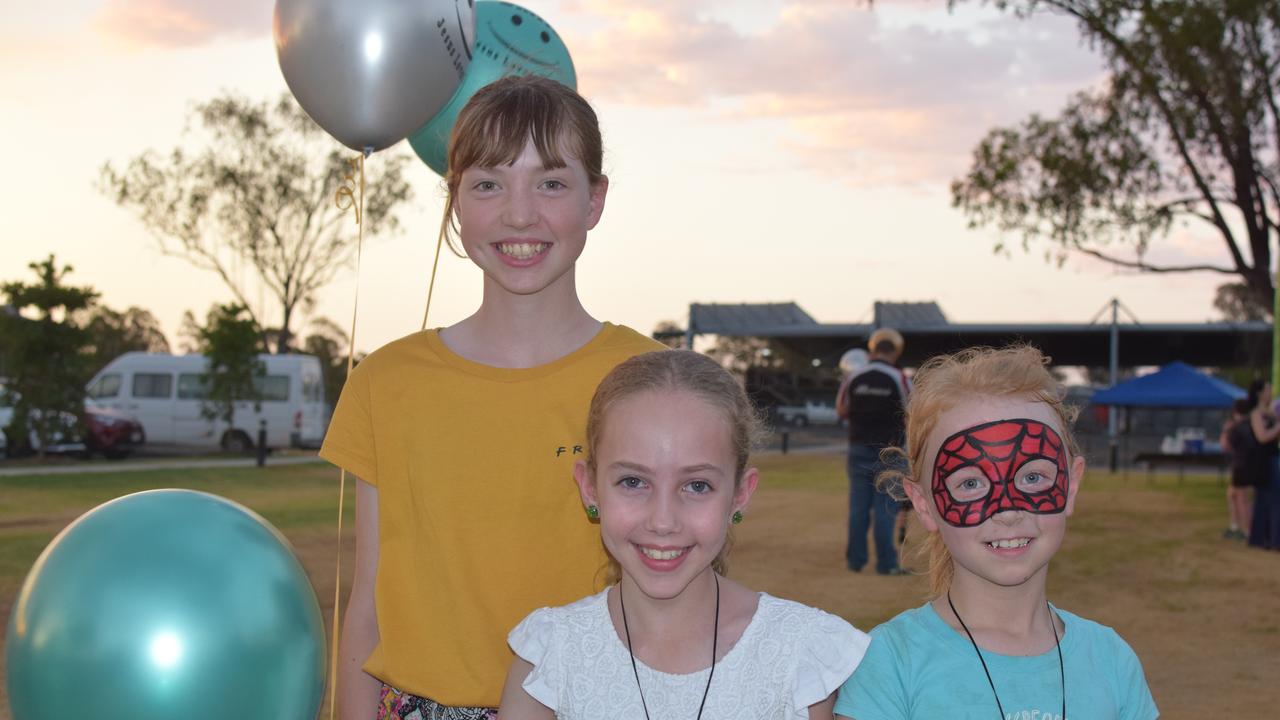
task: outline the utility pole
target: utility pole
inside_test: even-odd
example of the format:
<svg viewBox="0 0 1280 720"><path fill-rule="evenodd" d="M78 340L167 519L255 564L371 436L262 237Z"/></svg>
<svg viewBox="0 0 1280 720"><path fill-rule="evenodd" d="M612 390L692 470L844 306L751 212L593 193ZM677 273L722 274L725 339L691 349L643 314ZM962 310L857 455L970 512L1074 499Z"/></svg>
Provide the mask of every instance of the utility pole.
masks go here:
<svg viewBox="0 0 1280 720"><path fill-rule="evenodd" d="M1280 265L1278 265L1274 284L1273 298L1274 296L1273 319L1274 326L1273 331L1271 387L1274 389L1280 386L1280 352Z"/></svg>
<svg viewBox="0 0 1280 720"><path fill-rule="evenodd" d="M1119 303L1118 298L1113 298L1111 302L1110 348L1109 357L1109 378L1110 386L1114 388L1118 381L1119 337L1118 325ZM1114 473L1118 467L1118 408L1114 406L1108 406L1109 468Z"/></svg>
<svg viewBox="0 0 1280 720"><path fill-rule="evenodd" d="M686 329L683 341L683 349L694 350L694 342L697 332L695 325L697 316L697 303L690 303L688 313L688 319L686 325Z"/></svg>

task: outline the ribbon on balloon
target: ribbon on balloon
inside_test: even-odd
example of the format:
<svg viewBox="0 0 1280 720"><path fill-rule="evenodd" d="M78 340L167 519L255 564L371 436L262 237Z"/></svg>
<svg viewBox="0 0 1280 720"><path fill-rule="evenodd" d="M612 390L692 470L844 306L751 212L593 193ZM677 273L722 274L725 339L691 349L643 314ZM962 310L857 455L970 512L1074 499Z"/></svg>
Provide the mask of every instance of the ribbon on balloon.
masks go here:
<svg viewBox="0 0 1280 720"><path fill-rule="evenodd" d="M340 210L354 210L354 219L357 226L356 280L357 284L353 300L352 314L348 337L346 377L350 376L354 363L354 353L356 337L356 321L358 313L359 281L362 257L365 186L366 181L364 170L366 156L362 154L350 160L352 174L344 176L344 182L335 193L335 203ZM336 711L337 669L340 628L341 555L342 521L344 509L346 470L340 468L337 523L337 551L335 555L335 582L332 618L332 634L330 643L329 688L329 716L332 720ZM357 185L355 176L358 172L359 178Z"/></svg>

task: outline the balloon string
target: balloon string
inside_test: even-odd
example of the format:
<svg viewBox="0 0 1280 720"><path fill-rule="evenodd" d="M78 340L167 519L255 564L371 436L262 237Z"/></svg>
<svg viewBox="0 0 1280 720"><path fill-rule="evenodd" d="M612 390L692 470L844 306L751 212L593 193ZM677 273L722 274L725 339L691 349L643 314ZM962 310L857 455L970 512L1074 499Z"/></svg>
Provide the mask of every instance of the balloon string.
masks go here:
<svg viewBox="0 0 1280 720"><path fill-rule="evenodd" d="M349 161L353 172L359 175L358 189L353 174L347 175L343 185L335 194L335 204L343 211L354 208L358 234L357 248L356 281L349 335L346 370L348 380L354 366L354 354L359 293L359 284L363 239L363 217L365 194L365 153ZM332 624L329 695L329 720L334 720L336 709L336 695L338 680L339 642L340 630L341 548L346 474L346 469L340 469L340 484L338 502L337 534L338 542L335 557L335 583ZM358 190L358 198L353 197Z"/></svg>
<svg viewBox="0 0 1280 720"><path fill-rule="evenodd" d="M442 224L441 230L439 234L430 277L428 291L422 324L422 330L426 329L437 271L438 264L445 235L445 228Z"/></svg>

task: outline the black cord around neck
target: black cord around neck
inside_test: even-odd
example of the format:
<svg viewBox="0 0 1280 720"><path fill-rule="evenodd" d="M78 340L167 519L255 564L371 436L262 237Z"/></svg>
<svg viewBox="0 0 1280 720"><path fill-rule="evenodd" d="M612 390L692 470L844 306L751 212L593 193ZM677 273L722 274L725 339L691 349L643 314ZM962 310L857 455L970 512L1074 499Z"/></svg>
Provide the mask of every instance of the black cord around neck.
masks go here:
<svg viewBox="0 0 1280 720"><path fill-rule="evenodd" d="M968 637L979 659L993 693L1002 720L1006 717L992 678L984 658L971 632L956 609L948 590L946 594L948 605ZM1046 607L1049 611L1049 618L1051 627L1055 640L1055 647L1059 661L1062 702L1061 718L1066 719L1065 669L1060 646L1060 639L1057 632L1052 609L1046 601Z"/></svg>
<svg viewBox="0 0 1280 720"><path fill-rule="evenodd" d="M720 588L717 575L713 571L713 579L715 580L716 596L713 630L712 659L710 670L702 698L698 709L697 720L701 720L715 668L718 645L718 629L720 610ZM624 595L619 582L618 589L619 603L624 626L628 652L646 720L650 720L638 672L637 663L633 651L625 607Z"/></svg>

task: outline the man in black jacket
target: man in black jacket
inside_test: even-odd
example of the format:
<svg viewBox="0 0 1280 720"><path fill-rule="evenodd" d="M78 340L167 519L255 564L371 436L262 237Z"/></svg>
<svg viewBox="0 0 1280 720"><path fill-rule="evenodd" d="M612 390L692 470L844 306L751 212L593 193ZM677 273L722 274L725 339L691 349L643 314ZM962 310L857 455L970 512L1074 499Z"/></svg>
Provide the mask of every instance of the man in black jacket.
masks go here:
<svg viewBox="0 0 1280 720"><path fill-rule="evenodd" d="M876 486L876 478L886 467L879 456L886 447L903 447L905 438L905 407L910 385L904 373L895 365L904 347L903 337L891 328L879 328L869 339L870 362L847 378L842 384L837 400L837 414L848 420L849 440L847 471L850 482L849 532L846 553L847 566L857 573L868 563L867 534L872 515L876 552L876 570L879 574L894 575L901 574L893 534L900 503Z"/></svg>

